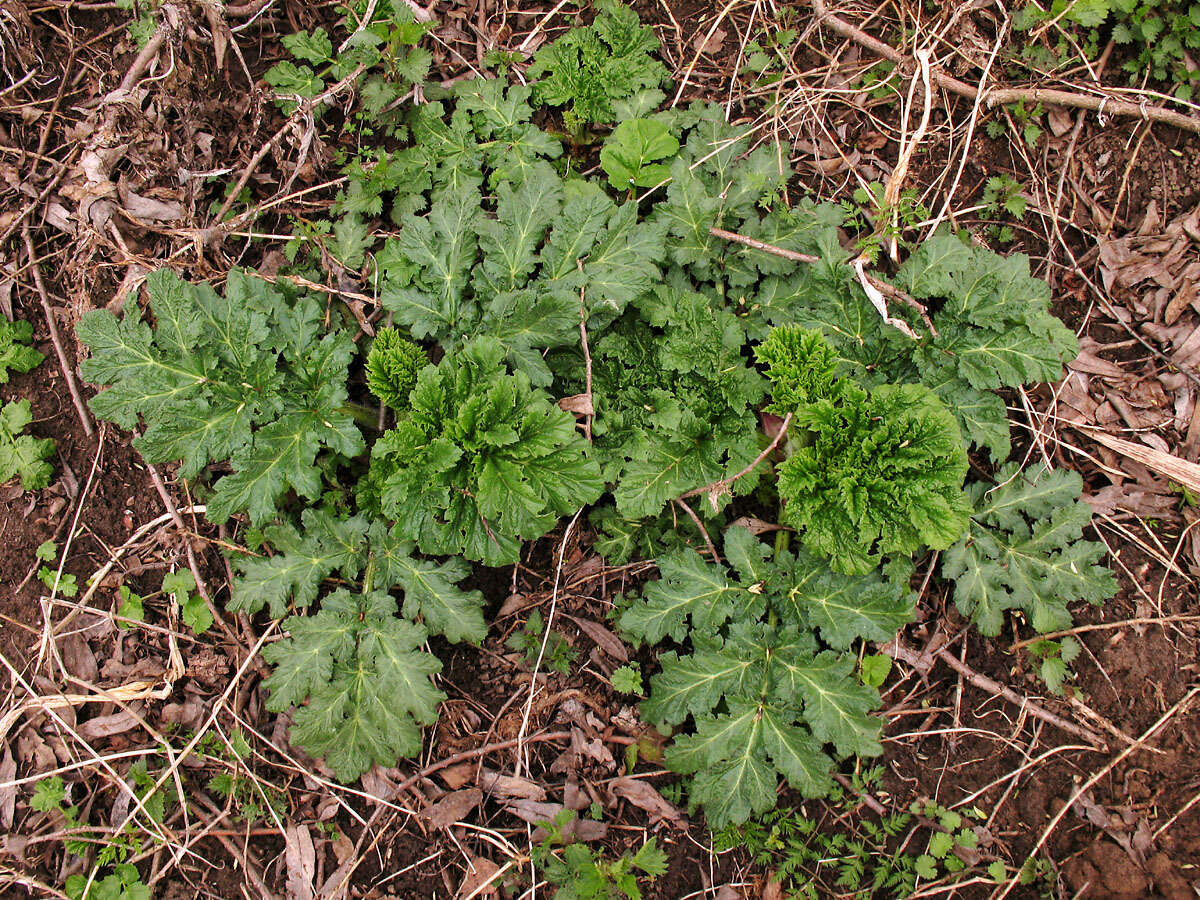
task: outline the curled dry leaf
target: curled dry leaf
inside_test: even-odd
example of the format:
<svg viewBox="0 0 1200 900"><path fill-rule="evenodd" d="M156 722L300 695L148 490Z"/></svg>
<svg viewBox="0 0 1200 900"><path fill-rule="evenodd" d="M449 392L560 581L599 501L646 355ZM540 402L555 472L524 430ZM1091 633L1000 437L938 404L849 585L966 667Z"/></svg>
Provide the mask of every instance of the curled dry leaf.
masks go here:
<svg viewBox="0 0 1200 900"><path fill-rule="evenodd" d="M565 616L573 622L595 643L607 654L620 662L626 662L628 658L628 652L624 643L609 630L596 622L571 616Z"/></svg>
<svg viewBox="0 0 1200 900"><path fill-rule="evenodd" d="M610 783L611 792L649 814L651 824L663 821L669 822L672 826L681 830L687 830L687 821L677 808L671 804L651 785L643 779L628 777L620 777Z"/></svg>

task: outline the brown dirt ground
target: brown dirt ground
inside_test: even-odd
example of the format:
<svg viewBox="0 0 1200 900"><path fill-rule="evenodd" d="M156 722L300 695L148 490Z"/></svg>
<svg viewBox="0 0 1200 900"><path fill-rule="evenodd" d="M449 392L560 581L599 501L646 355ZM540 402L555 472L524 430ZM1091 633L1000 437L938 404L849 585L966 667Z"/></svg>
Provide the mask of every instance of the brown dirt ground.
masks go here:
<svg viewBox="0 0 1200 900"><path fill-rule="evenodd" d="M97 441L83 435L57 366L38 303L23 281L14 293L16 314L37 324L36 342L49 362L0 388L0 400L29 397L36 417L33 433L57 441L59 481L37 494L0 486L0 649L9 661L23 659L43 627L39 581L27 578L36 546L71 527L81 491L85 501L65 568L83 583L138 526L163 514L163 506L127 435L109 431L97 460ZM1200 790L1200 712L1194 709L1173 718L1148 746L1133 753L1095 786L1086 805L1069 812L1047 842L1058 896L1182 899L1200 875L1200 816L1196 807L1154 836ZM892 677L885 700L896 714L887 725L886 793L900 808L919 796L954 804L1071 740L938 666L924 679L914 672ZM215 75L208 53L183 42L171 91L157 98L164 143L140 133L122 174L142 194L174 190L176 169L242 160L278 123L260 91L247 91L234 65ZM1040 701L1094 728L1138 737L1184 697L1197 681L1196 629L1177 624L1098 629L1081 635L1086 649L1077 664L1077 696L1100 720L1053 698ZM1116 231L1137 227L1152 200L1165 220L1187 211L1200 200L1200 141L1155 128L1136 152L1138 128L1102 129L1088 123L1074 153L1103 210L1123 192ZM485 728L493 741L513 737L520 725L520 703L505 705L529 683L503 642L525 613L499 618L483 648L441 648L448 701L428 762L480 745ZM986 789L973 803L987 813L992 852L1011 862L1021 861L1075 786L1107 763L1124 744L1114 736L1108 753L1057 751L1019 777ZM451 896L462 860L452 842L408 821L385 832L353 876L361 897ZM562 628L585 664L582 677L551 676L530 728L587 726L592 733L624 737L628 714L602 678L613 665L586 635L569 623ZM1193 563L1186 577L1167 575L1159 560L1131 541L1117 541L1122 592L1101 610L1080 610L1078 621L1088 624L1198 613ZM206 863L185 862L163 897L238 896L244 880L232 857L242 845L276 887L285 881L282 841L269 827L239 836L239 825L226 823L233 849L210 837L195 848ZM711 872L704 822L693 819L687 832L659 831L671 865L646 896L668 900L738 879L762 886L766 876L735 852L719 856ZM219 634L209 643L181 647L188 672L172 697L140 709L150 721L195 724L197 709L214 698L247 649ZM73 657L103 685L163 668L166 643L151 634L133 642L90 625ZM76 45L101 48L68 94L70 104L82 104L118 79L133 55L127 43L118 45L123 18L107 12L72 12ZM99 265L83 278L71 265L72 244L50 235L43 267L61 309L69 354L71 317L83 306L106 302L122 279L122 266ZM363 825L298 772L285 769L289 822L329 822L336 837L320 844L319 865L326 876L337 867L345 840L359 841ZM1022 655L1006 650L1025 630L986 642L969 630L960 647L975 670L1034 698L1044 691ZM640 2L638 9L668 35L680 24L688 56L712 6L698 0L672 0L667 18L661 5ZM163 560L181 556L178 541L151 535L120 571L132 590L151 591ZM1021 170L1001 146L982 141L955 200L968 204L990 173ZM618 803L607 810L608 846L616 850L641 842L643 814ZM591 581L565 598L563 613L602 623L610 586ZM918 645L940 620L954 636L963 624L936 589L924 597L924 621L908 633ZM498 798L489 798L476 813L478 823L520 842L526 832ZM253 674L233 706L272 739L280 724L263 710ZM264 36L311 27L326 12L287 2ZM537 747L529 772L560 799L564 777L551 769L562 745ZM520 578L519 591L541 595L551 544L543 541ZM62 23L41 11L30 37L43 57L53 57ZM60 872L50 845L41 844L20 858L27 871L52 881ZM42 722L26 729L25 758L51 763L67 751L38 737ZM36 143L37 122L5 116L5 145ZM508 574L478 573L495 613L511 593ZM157 234L124 229L127 252L153 255ZM1126 337L1112 322L1088 318L1089 334L1102 344ZM198 542L204 572L214 586L221 584L221 562L205 542ZM226 246L222 256L202 257L195 275L214 275L240 251ZM600 786L615 774L617 765L594 759L579 771ZM1061 310L1072 327L1085 321L1091 300L1077 298ZM1181 536L1182 519L1165 514L1159 527L1166 548ZM1022 231L1018 247L1044 260L1049 245ZM265 68L258 41L247 41L245 62L257 76ZM105 739L102 749L117 753L137 742L128 732ZM1125 347L1107 355L1113 362L1139 364L1146 354ZM439 775L417 786L429 798L453 786ZM1096 492L1108 484L1108 475L1084 465L1085 478ZM79 711L76 726L112 713L114 706ZM203 791L209 770L185 773L187 787ZM524 10L514 25L529 28L541 12ZM1063 216L1092 215L1075 197ZM213 197L197 193L181 199L202 209ZM960 888L954 896L987 896L987 887ZM261 744L273 763L283 763L269 741ZM1067 236L1083 253L1088 248L1076 233ZM583 552L572 563L585 568L589 557ZM28 896L26 889L12 887L7 896ZM97 477L84 491L95 460ZM1032 888L1012 896L1039 896Z"/></svg>

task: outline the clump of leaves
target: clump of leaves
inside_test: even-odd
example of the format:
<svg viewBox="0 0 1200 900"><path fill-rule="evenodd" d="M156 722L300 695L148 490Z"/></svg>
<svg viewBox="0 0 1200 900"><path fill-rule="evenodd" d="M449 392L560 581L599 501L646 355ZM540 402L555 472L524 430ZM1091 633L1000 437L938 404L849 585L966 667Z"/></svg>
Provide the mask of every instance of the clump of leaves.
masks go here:
<svg viewBox="0 0 1200 900"><path fill-rule="evenodd" d="M0 384L8 383L11 372L25 373L30 371L44 360L44 355L28 344L32 340L33 328L29 322L18 320L11 321L0 315Z"/></svg>
<svg viewBox="0 0 1200 900"><path fill-rule="evenodd" d="M33 421L31 402L27 398L6 403L0 410L0 484L19 477L23 490L39 490L49 485L54 469L50 460L55 450L55 442L49 438L38 438L22 433Z"/></svg>
<svg viewBox="0 0 1200 900"><path fill-rule="evenodd" d="M600 0L596 3L597 15L592 25L572 28L561 37L538 50L526 74L530 79L541 79L535 85L535 99L542 104L564 108L564 121L569 131L577 133L587 124L608 124L618 119L618 112L638 94L653 91L649 98L642 97L636 101L640 106L656 106L663 98L656 90L669 78L665 66L653 56L661 47L652 27L642 26L636 12L615 0Z"/></svg>
<svg viewBox="0 0 1200 900"><path fill-rule="evenodd" d="M1080 0L1076 2L1054 0L1045 7L1032 3L1022 10L1013 27L1024 30L1049 19L1077 24L1086 36L1085 44L1092 48L1103 46L1102 29L1111 22L1111 39L1119 45L1127 45L1131 53L1123 65L1132 85L1141 83L1147 75L1155 81L1175 85L1175 96L1182 100L1191 100L1200 72L1195 65L1196 50L1200 49L1200 14L1191 0Z"/></svg>
<svg viewBox="0 0 1200 900"><path fill-rule="evenodd" d="M822 560L806 552L775 552L740 526L726 530L723 550L732 568L704 561L693 549L667 554L658 561L661 580L650 583L620 618L620 626L634 641L655 644L668 637L677 642L691 641L692 653L667 652L660 658L661 672L651 678L649 699L641 706L644 717L657 724L677 726L692 716L696 733L677 736L665 755L668 767L694 775L691 798L704 806L706 819L714 829L742 821L774 805L780 775L807 797L823 797L832 787L833 756L878 755L880 722L870 716L879 693L856 678L856 657L850 649L856 640L888 640L911 616L913 600L904 586L883 579L878 573L857 577L836 573Z"/></svg>
<svg viewBox="0 0 1200 900"><path fill-rule="evenodd" d="M835 820L809 818L802 809L779 808L741 824L728 826L714 834L714 847L718 852L744 847L759 865L772 869L772 879L786 888L788 898L811 900L837 893L850 896L906 898L916 892L918 883L965 871L965 864L953 851L960 848L968 851L978 845L978 837L965 817L934 802L915 802L908 811L891 812L876 821L866 817L850 815L861 805L857 794L834 787L829 800ZM882 779L882 767L873 767L854 774L853 785L857 791L868 790ZM923 853L908 852L904 848L921 844L927 848ZM982 819L983 813L973 807L966 815Z"/></svg>
<svg viewBox="0 0 1200 900"><path fill-rule="evenodd" d="M767 342L762 358L769 366L767 374L774 384L771 412L793 415L792 451L779 470L779 493L785 501L783 520L799 529L805 544L830 558L834 570L862 574L877 566L881 554L911 554L923 546L945 550L966 528L968 507L961 487L968 467L965 449L955 419L929 389L918 385L883 385L868 393L833 376L832 348L816 346L821 337L812 331L807 335L790 334Z"/></svg>
<svg viewBox="0 0 1200 900"><path fill-rule="evenodd" d="M139 322L140 310L129 307L122 319L102 309L87 313L78 325L77 336L93 353L80 367L85 380L111 386L90 400L92 412L125 428L146 428L133 444L150 463L181 460L180 476L193 479L210 463L230 461L234 472L217 480L207 504L207 518L218 524L237 512L247 511L256 525L272 521L288 488L313 501L320 493L321 475L315 458L324 449L352 458L364 449L364 441L345 406L347 369L355 347L348 332L337 327L323 333L324 305L309 295L287 293L254 276L237 271L229 273L223 297L206 284L190 285L167 270L158 270L146 278L155 327Z"/></svg>
<svg viewBox="0 0 1200 900"><path fill-rule="evenodd" d="M336 51L326 30L320 27L281 37L281 43L296 61L282 60L266 71L265 80L275 90L281 110L289 114L296 109L299 99L314 99L326 89L326 82L338 82L360 68L365 71L358 80L363 98L362 114L364 121L378 121L382 113L414 85L424 81L432 61L429 51L417 45L433 24L416 22L411 6L397 0L378 0L374 3L354 2L343 8L352 27L351 32Z"/></svg>
<svg viewBox="0 0 1200 900"><path fill-rule="evenodd" d="M371 465L384 513L397 522L399 533L431 554L459 554L494 566L518 562L521 541L540 537L552 528L559 518L597 500L603 489L599 468L588 454L586 440L576 431L574 419L531 385L525 373L506 374L504 346L494 338L477 338L457 353L445 357L438 366L423 369L411 394L409 414L375 444Z"/></svg>
<svg viewBox="0 0 1200 900"><path fill-rule="evenodd" d="M662 287L641 296L630 310L597 340L593 357L593 399L596 415L592 430L607 482L616 483L615 500L620 515L634 519L657 514L672 498L742 470L758 453L755 407L763 395L766 383L746 362L741 353L745 338L742 328L731 311L716 309L704 295ZM735 485L740 492L754 487L753 478Z"/></svg>
<svg viewBox="0 0 1200 900"><path fill-rule="evenodd" d="M614 860L606 859L601 852L593 850L583 843L567 841L564 831L576 816L572 810L564 810L555 820L541 824L548 834L532 851L536 872L556 887L553 900L641 900L642 894L638 884L638 872L652 881L667 871L667 855L657 847L655 838L651 837L635 852L626 851Z"/></svg>
<svg viewBox="0 0 1200 900"><path fill-rule="evenodd" d="M422 348L401 336L400 332L393 328L381 328L376 333L366 364L368 387L379 400L399 413L407 411L409 394L416 384L418 372L430 361Z"/></svg>
<svg viewBox="0 0 1200 900"><path fill-rule="evenodd" d="M1046 633L1071 628L1072 618L1067 605L1082 600L1098 605L1115 594L1117 585L1110 570L1097 564L1105 551L1103 544L1082 540L1082 532L1091 522L1092 508L1080 498L1082 479L1076 472L1038 467L1022 471L1013 463L998 469L995 486L977 482L967 488L973 508L969 532L944 554L943 575L955 580L955 605L986 635L999 635L1005 610L1020 609L1036 632Z"/></svg>
<svg viewBox="0 0 1200 900"><path fill-rule="evenodd" d="M267 538L280 552L269 558L249 558L236 563L240 573L234 582L232 608L254 611L269 603L275 616L283 615L288 603L300 610L314 602L324 579L335 570L357 588L341 588L322 598L320 611L313 615L290 614L281 624L289 637L264 649L263 657L276 668L265 683L270 692L267 708L279 712L296 705L290 740L314 756L322 756L339 778L351 781L374 764L393 765L397 757L417 754L421 743L420 726L433 723L444 696L429 679L441 669L440 661L422 647L430 634L441 634L450 640L480 642L486 633L480 592L463 590L456 585L470 570L460 559L438 564L413 556L413 544L403 539L398 529L357 516L343 521L326 511L306 511L303 532L285 524L267 530ZM401 604L387 592L395 587L404 594Z"/></svg>

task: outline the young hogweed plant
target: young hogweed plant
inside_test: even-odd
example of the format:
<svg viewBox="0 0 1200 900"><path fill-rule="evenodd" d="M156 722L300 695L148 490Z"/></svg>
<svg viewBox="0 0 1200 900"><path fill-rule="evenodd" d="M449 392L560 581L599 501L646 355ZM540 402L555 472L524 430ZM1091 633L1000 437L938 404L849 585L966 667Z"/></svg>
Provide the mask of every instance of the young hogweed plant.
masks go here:
<svg viewBox="0 0 1200 900"><path fill-rule="evenodd" d="M315 228L354 252L326 255L344 273L370 279L393 324L358 346L350 313L288 283L292 271L316 279L316 256L298 254L273 287L247 273L231 272L222 294L162 271L147 280L151 324L137 307L85 316L79 335L93 350L84 375L109 387L92 401L97 414L143 432L134 443L151 462L176 461L216 523L245 512L262 537L263 557L237 559L231 607L283 618L287 637L271 646L270 708L296 707L292 738L346 778L415 750L442 697L430 680L441 664L424 646L427 635L477 642L487 633L480 595L458 587L473 562L506 566L565 517L590 506L607 550L658 558L660 577L625 608L619 624L634 641L666 646L642 711L648 719L678 729L667 764L694 777L692 794L716 825L739 821L772 805L780 775L810 797L829 791L838 759L878 753L878 665L857 668L863 641L887 641L912 615L907 577L929 548L944 550L941 576L954 581L960 607L990 631L1004 609L1028 611L1035 628L1062 627L1067 598L1102 599L1114 588L1096 567L1076 478L999 472L1000 486L967 482L967 452L1002 465L1010 451L1005 405L995 390L1058 377L1078 345L1049 309L1049 292L1019 255L1006 259L942 233L913 250L892 281L927 306L936 334L907 307L896 310L918 337L887 325L862 290L840 238L845 209L788 197L781 147L752 147L751 129L726 122L722 108L698 103L632 119L624 100L578 116L624 120L601 152L605 174L580 175L559 137L533 124L534 103L574 104L578 71L599 65L633 94L662 79L639 63L626 75L621 60L643 60L652 40L628 10L605 6L591 30L543 56L546 81L511 86L499 79L460 82L449 100L395 111L411 142L353 171L334 212L352 227ZM715 535L730 503L751 491L797 533L795 552L781 539L773 549L740 527L725 530L722 560L702 558L671 520L672 501L696 490L695 514ZM768 441L759 414L791 417L776 478L748 468ZM802 265L719 237L717 228L820 259ZM1011 501L1007 483L1057 485ZM390 218L390 236L373 239L364 216ZM382 434L366 388L393 411ZM627 186L668 182L639 201ZM1089 567L1084 583L1072 583L1072 563Z"/></svg>

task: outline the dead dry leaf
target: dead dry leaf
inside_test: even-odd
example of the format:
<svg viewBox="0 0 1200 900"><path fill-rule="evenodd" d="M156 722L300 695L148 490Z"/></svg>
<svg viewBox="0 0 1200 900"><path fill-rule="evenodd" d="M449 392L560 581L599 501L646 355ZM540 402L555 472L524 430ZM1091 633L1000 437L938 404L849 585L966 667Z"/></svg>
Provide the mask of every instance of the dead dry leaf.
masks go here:
<svg viewBox="0 0 1200 900"><path fill-rule="evenodd" d="M288 900L313 900L314 896L313 880L316 870L315 850L307 825L300 824L288 826L285 833L285 859L287 872L286 893Z"/></svg>
<svg viewBox="0 0 1200 900"><path fill-rule="evenodd" d="M651 824L664 821L681 830L686 830L688 823L678 809L671 804L651 785L642 779L627 777L620 777L611 781L610 788L615 795L626 800L649 815Z"/></svg>
<svg viewBox="0 0 1200 900"><path fill-rule="evenodd" d="M536 783L527 779L503 774L485 768L480 771L479 777L476 781L478 787L489 793L500 797L529 799L534 800L545 800L546 793L543 787Z"/></svg>
<svg viewBox="0 0 1200 900"><path fill-rule="evenodd" d="M478 788L471 788L450 793L420 813L434 829L446 829L467 816L482 802L483 794Z"/></svg>
<svg viewBox="0 0 1200 900"><path fill-rule="evenodd" d="M469 868L456 894L456 900L464 900L468 897L475 898L494 898L498 896L498 886L492 883L501 869L494 861L481 857L476 857L471 860Z"/></svg>
<svg viewBox="0 0 1200 900"><path fill-rule="evenodd" d="M595 643L610 656L622 663L628 660L628 652L624 643L605 627L593 621L572 616L565 616L573 622Z"/></svg>
<svg viewBox="0 0 1200 900"><path fill-rule="evenodd" d="M6 831L12 828L17 792L16 785L10 783L15 779L16 771L16 764L11 746L6 744L4 756L0 763L0 780L4 785L0 790L0 828Z"/></svg>

